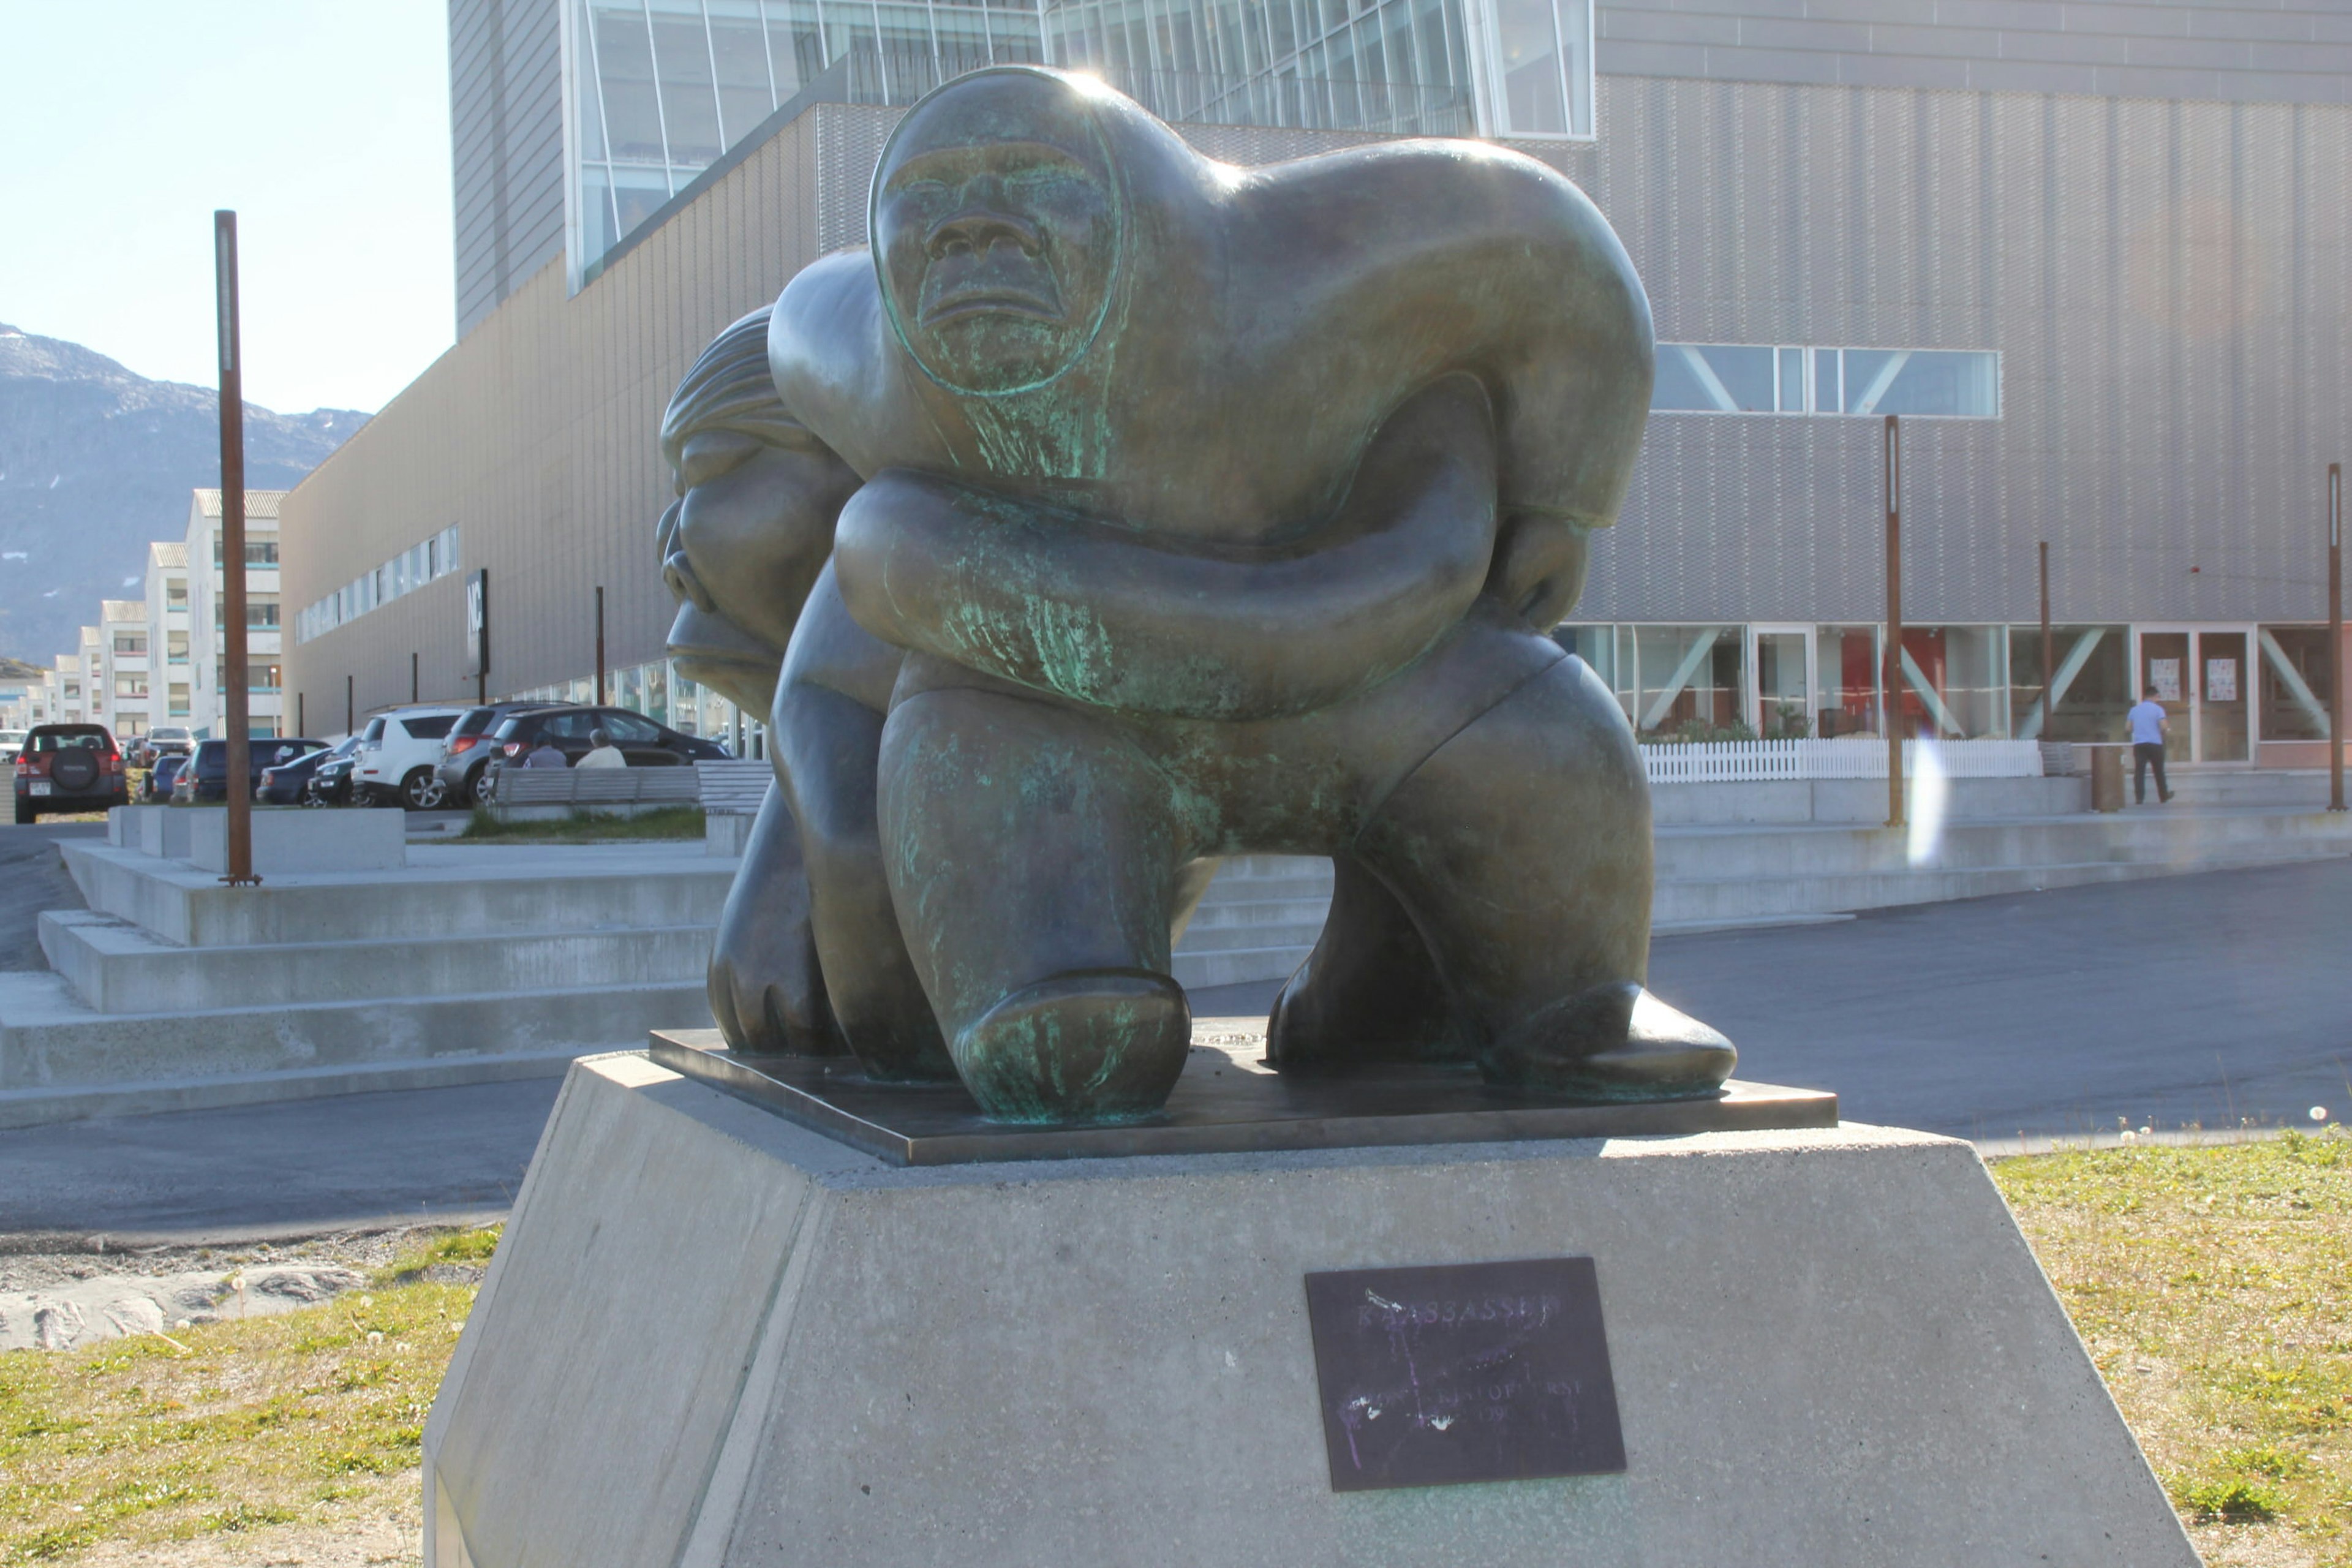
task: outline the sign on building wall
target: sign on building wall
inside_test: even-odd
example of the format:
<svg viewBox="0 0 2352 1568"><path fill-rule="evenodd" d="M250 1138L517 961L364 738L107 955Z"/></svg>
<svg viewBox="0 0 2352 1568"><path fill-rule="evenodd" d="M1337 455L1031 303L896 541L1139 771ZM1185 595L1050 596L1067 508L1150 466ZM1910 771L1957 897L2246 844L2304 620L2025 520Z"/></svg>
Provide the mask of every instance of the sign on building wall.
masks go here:
<svg viewBox="0 0 2352 1568"><path fill-rule="evenodd" d="M466 580L465 603L466 625L466 677L484 678L488 673L490 651L488 601L488 570L484 568L474 572Z"/></svg>

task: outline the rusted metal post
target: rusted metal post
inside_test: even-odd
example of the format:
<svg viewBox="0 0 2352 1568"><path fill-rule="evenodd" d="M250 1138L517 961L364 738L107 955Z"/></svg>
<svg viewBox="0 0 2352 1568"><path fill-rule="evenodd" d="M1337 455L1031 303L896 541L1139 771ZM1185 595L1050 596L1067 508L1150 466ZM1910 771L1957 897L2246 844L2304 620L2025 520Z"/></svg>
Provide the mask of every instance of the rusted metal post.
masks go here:
<svg viewBox="0 0 2352 1568"><path fill-rule="evenodd" d="M2329 710L2330 796L2329 811L2347 811L2345 778L2345 658L2342 579L2342 463L2332 463L2328 469L2328 574L2330 690Z"/></svg>
<svg viewBox="0 0 2352 1568"><path fill-rule="evenodd" d="M226 737L226 874L220 879L232 886L255 886L260 879L253 874L251 837L250 721L245 532L245 489L236 214L228 210L215 211L216 301L219 379L219 449L222 508L220 548L222 564L223 668Z"/></svg>
<svg viewBox="0 0 2352 1568"><path fill-rule="evenodd" d="M607 699L604 619L604 590L601 585L594 588L594 635L595 704L601 707L606 704Z"/></svg>
<svg viewBox="0 0 2352 1568"><path fill-rule="evenodd" d="M1884 477L1885 501L1886 645L1883 660L1883 709L1888 750L1889 803L1887 826L1905 826L1902 705L1902 635L1900 548L1900 440L1898 416L1887 415L1884 426Z"/></svg>

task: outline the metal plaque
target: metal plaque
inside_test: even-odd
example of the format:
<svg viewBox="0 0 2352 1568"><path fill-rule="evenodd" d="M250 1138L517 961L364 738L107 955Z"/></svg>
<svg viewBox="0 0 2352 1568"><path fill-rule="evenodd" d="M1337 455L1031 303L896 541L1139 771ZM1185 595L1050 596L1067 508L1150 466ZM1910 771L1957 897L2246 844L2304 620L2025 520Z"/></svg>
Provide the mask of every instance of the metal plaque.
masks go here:
<svg viewBox="0 0 2352 1568"><path fill-rule="evenodd" d="M1332 1485L1339 1491L1622 1472L1625 1459L1592 1258L1582 1257L1431 1267L1309 1273L1305 1280Z"/></svg>

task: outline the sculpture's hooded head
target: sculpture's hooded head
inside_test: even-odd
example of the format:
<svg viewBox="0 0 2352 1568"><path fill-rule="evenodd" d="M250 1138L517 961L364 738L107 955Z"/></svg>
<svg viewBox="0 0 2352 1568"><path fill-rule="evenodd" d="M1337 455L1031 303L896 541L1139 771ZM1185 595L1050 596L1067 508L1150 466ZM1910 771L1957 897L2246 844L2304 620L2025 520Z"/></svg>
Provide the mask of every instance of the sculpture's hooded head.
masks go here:
<svg viewBox="0 0 2352 1568"><path fill-rule="evenodd" d="M1093 344L1112 309L1124 248L1127 203L1101 124L1097 100L1085 79L1036 69L1011 68L976 72L928 97L899 123L880 161L872 189L871 233L884 300L897 336L928 375L958 393L1000 396L1040 386L1065 374Z"/></svg>

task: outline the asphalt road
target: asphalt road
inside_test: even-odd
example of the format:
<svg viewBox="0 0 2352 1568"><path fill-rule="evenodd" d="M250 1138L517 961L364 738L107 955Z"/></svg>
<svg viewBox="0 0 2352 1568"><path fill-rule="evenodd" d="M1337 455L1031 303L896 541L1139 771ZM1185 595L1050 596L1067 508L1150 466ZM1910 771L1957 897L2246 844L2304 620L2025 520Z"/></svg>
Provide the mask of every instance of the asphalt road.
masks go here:
<svg viewBox="0 0 2352 1568"><path fill-rule="evenodd" d="M1835 923L1661 939L1651 978L1660 995L1723 1028L1743 1048L1743 1078L1837 1089L1847 1118L1988 1138L2138 1127L2232 1126L2243 1119L2304 1124L2309 1106L2352 1115L2352 858L1885 910ZM0 1241L31 1233L219 1238L296 1234L499 1210L511 1200L557 1089L554 1080L399 1092L0 1131ZM1202 1016L1262 1011L1275 988L1251 985L1196 994Z"/></svg>
<svg viewBox="0 0 2352 1568"><path fill-rule="evenodd" d="M66 870L56 843L67 837L104 837L104 822L0 826L0 971L37 970L47 967L37 942L37 916L43 910L84 909L85 901Z"/></svg>

